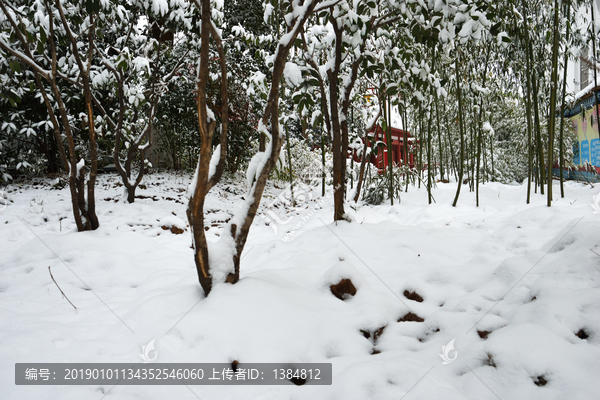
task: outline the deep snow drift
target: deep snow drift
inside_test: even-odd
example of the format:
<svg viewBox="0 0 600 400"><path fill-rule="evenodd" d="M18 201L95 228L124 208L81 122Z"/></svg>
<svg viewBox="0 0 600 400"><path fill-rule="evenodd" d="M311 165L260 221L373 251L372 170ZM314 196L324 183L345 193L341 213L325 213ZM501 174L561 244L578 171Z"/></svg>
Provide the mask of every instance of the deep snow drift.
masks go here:
<svg viewBox="0 0 600 400"><path fill-rule="evenodd" d="M101 176L97 189L97 208L101 227L95 232L76 233L71 214L68 188L55 190L47 180L3 188L10 204L0 213L0 399L9 399L309 399L595 399L600 391L600 253L598 231L600 212L590 205L600 188L568 182L565 199L558 199L547 209L545 197L534 194L532 204L525 205L526 187L487 183L481 187L481 207L474 207L474 196L465 186L457 208L451 207L455 184L441 184L433 191L437 204L427 205L426 192L410 187L399 205L346 205L353 222L332 223L332 195L320 196L320 189L297 188L300 205L293 210L276 200L284 184L270 184L246 246L242 261L242 279L237 285L219 284L206 299L197 281L185 214L188 175L158 174L148 176L133 205L114 201L122 191L117 176ZM326 386L15 386L14 363L32 362L141 362L142 347L154 339L158 362L332 362L334 385ZM245 194L245 181L221 183L207 199L208 238L214 243ZM333 296L328 286L349 277L358 290L355 296L343 301ZM452 339L456 350L448 353L453 362L444 364L440 355ZM77 310L64 299L47 271L49 266L57 283ZM401 321L409 312L419 317L424 321Z"/></svg>

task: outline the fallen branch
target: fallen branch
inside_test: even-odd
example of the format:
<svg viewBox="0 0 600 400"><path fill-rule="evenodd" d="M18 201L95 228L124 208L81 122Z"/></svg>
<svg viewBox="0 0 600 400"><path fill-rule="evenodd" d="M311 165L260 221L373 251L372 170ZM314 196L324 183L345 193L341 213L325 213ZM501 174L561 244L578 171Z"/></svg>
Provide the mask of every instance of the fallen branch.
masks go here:
<svg viewBox="0 0 600 400"><path fill-rule="evenodd" d="M56 285L59 290L64 298L75 308L73 309L77 309L64 293L59 286L55 280L51 272L50 266L49 265L48 269L51 277L53 281Z"/></svg>

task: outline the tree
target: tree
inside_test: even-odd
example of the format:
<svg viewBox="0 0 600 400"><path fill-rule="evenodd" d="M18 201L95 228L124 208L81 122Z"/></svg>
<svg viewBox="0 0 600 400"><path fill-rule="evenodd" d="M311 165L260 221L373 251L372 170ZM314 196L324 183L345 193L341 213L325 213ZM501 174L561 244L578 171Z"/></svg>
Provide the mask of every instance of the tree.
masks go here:
<svg viewBox="0 0 600 400"><path fill-rule="evenodd" d="M217 257L209 258L211 250L206 239L204 227L204 202L207 194L219 180L224 169L227 137L228 110L225 53L221 36L211 19L211 7L210 0L195 0L195 4L201 13L201 35L202 39L200 51L198 89L198 120L200 135L200 156L190 190L191 194L187 214L193 236L194 258L200 282L207 296L210 292L214 283L223 282L235 283L239 280L240 268L240 257L246 242L250 228L256 214L268 176L278 160L282 144L282 135L279 122L279 88L288 55L298 35L309 17L318 10L318 1L298 3L284 0L280 5L284 17L286 32L279 41L273 58L271 82L266 105L258 130L270 139L265 151L255 155L249 167L254 177L242 211L233 218L217 246L211 249L216 253L220 253ZM206 90L209 76L209 36L214 39L218 50L221 69L222 124L220 145L212 152L211 143L216 124L213 112L207 106L207 94Z"/></svg>
<svg viewBox="0 0 600 400"><path fill-rule="evenodd" d="M117 8L117 12L107 13L102 16L113 25L111 29L103 34L104 40L93 43L99 62L100 73L94 79L95 86L99 89L92 99L102 118L99 123L104 129L104 135L112 134L114 138L113 157L116 170L121 177L125 188L124 196L129 203L134 203L136 189L143 178L146 164L145 153L150 144L151 136L161 98L167 92L170 81L178 79L177 72L183 66L194 46L194 36L190 34L178 36L178 42L174 44L174 33L191 27L190 11L186 5L175 5L166 18L167 9L148 4L133 3L126 9ZM138 159L137 174L133 176L133 163ZM143 24L139 23L142 17L151 22ZM175 45L179 51L175 52Z"/></svg>
<svg viewBox="0 0 600 400"><path fill-rule="evenodd" d="M346 162L348 154L349 134L349 113L355 85L359 76L369 70L371 76L381 66L374 59L378 56L373 52L377 38L373 37L378 30L389 25L395 19L400 9L390 7L387 3L379 7L375 2L361 1L352 3L344 1L332 3L319 14L319 20L323 18L323 24L317 22L311 29L301 32L301 54L299 58L306 64L314 81L314 85L319 87L324 120L327 130L332 135L334 202L334 221L345 219L344 200L346 189Z"/></svg>
<svg viewBox="0 0 600 400"><path fill-rule="evenodd" d="M554 162L554 140L556 117L555 119L556 107L556 99L558 87L558 64L559 42L559 7L558 0L554 0L554 6L552 54L552 67L550 89L550 104L548 130L548 142L547 185L548 185L547 194L547 205L549 208L552 204L552 188L553 174L552 170Z"/></svg>
<svg viewBox="0 0 600 400"><path fill-rule="evenodd" d="M99 225L95 210L95 194L94 189L97 171L97 147L90 77L92 69L93 43L95 39L100 4L88 3L83 11L77 5L48 0L18 7L1 0L0 7L3 24L0 40L0 49L26 65L32 72L38 89L43 99L52 123L58 148L62 148L61 131L65 134L68 146L68 162L62 161L69 169L69 181L75 222L79 231L96 229ZM65 106L70 95L60 91L58 82L59 78L76 86L83 94L83 102L85 113L77 115L70 114ZM75 147L77 131L87 140L90 168L89 174L85 175L85 160ZM47 95L43 81L50 86L53 97ZM58 60L58 45L67 55ZM65 150L60 150L61 158L66 159ZM74 126L78 118L81 129ZM60 125L55 110L57 109L60 120Z"/></svg>

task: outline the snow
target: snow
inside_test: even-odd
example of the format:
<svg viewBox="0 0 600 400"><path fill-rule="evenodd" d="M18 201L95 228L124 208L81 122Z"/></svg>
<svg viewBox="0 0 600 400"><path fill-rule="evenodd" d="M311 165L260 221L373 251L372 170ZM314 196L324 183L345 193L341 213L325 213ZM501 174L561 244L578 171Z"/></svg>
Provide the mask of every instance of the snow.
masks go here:
<svg viewBox="0 0 600 400"><path fill-rule="evenodd" d="M256 178L261 174L262 170L269 158L272 150L272 144L271 135L267 128L264 124L262 120L260 120L257 129L257 131L267 136L269 140L266 146L265 152L257 152L251 159L248 166L246 173L246 180L249 186L252 186ZM284 131L280 125L280 131L282 135L284 135ZM249 200L251 197L251 192L248 195Z"/></svg>
<svg viewBox="0 0 600 400"><path fill-rule="evenodd" d="M317 109L312 112L311 119L311 123L310 121L311 126L314 126L316 122L317 119L322 115L321 111Z"/></svg>
<svg viewBox="0 0 600 400"><path fill-rule="evenodd" d="M506 42L503 38L509 38L508 34L506 32L502 32L497 35L497 43L498 45L502 45L503 47L507 47L507 43Z"/></svg>
<svg viewBox="0 0 600 400"><path fill-rule="evenodd" d="M492 136L493 136L495 131L494 130L489 121L485 121L487 122L484 122L482 128L484 132L486 132L487 135Z"/></svg>
<svg viewBox="0 0 600 400"><path fill-rule="evenodd" d="M334 222L331 189L321 198L320 189L299 206L290 208L283 203L269 208L286 183L269 181L259 216L270 210L278 217L277 232L260 217L255 218L241 262L241 281L234 285L220 283L231 268L232 240L226 232L232 215L246 206L247 184L244 179L224 180L208 194L205 205L206 234L216 271L214 289L206 299L199 286L188 231L176 236L160 228L165 223L185 229L185 190L191 178L186 174L149 174L134 204L115 202L121 189L117 175L99 175L96 196L100 228L93 232L75 233L68 186L55 191L52 179L36 178L37 183L18 182L1 189L12 202L0 212L0 399L180 399L347 400L428 399L593 399L600 389L600 303L597 228L600 218L592 206L598 187L568 182L564 200L557 197L549 209L544 196L533 195L531 204L525 204L526 186L488 183L480 187L481 207L475 208L473 194L464 191L456 208L451 206L457 184L440 184L432 191L437 202L428 206L426 190L410 187L399 205L347 204L346 211L356 223ZM329 386L74 386L15 386L13 364L23 362L141 362L142 347L154 339L158 362L325 362L333 364L333 384ZM343 278L351 279L358 291L343 302L332 295L328 287ZM444 366L439 354L454 339L457 360ZM396 322L410 311L423 318L425 322ZM77 310L64 299L47 272L49 265L56 281ZM422 303L404 297L405 290L419 293ZM363 336L385 326L377 340ZM540 375L549 382L544 387L533 384ZM586 340L575 336L581 328L590 336ZM485 340L477 331L490 331ZM295 233L289 240L283 240L293 228Z"/></svg>
<svg viewBox="0 0 600 400"><path fill-rule="evenodd" d="M445 28L440 31L439 36L441 43L448 43L450 40L450 34Z"/></svg>
<svg viewBox="0 0 600 400"><path fill-rule="evenodd" d="M286 82L289 86L294 87L298 86L303 80L301 71L299 66L292 62L286 62L284 70L284 75Z"/></svg>
<svg viewBox="0 0 600 400"><path fill-rule="evenodd" d="M216 121L215 115L213 111L207 106L206 108L207 114L207 122L209 123L213 121Z"/></svg>
<svg viewBox="0 0 600 400"><path fill-rule="evenodd" d="M591 92L592 88L594 88L594 84L593 80L590 84L575 94L574 101L576 101L580 99L582 97L586 95Z"/></svg>
<svg viewBox="0 0 600 400"><path fill-rule="evenodd" d="M220 240L216 242L209 243L209 259L211 267L211 272L213 280L213 285L217 285L223 283L229 274L234 272L233 256L236 252L235 242L230 233L224 232Z"/></svg>
<svg viewBox="0 0 600 400"><path fill-rule="evenodd" d="M148 74L151 74L150 64L150 60L149 59L145 57L137 56L132 61L133 66L136 71L141 72L145 70L147 70Z"/></svg>
<svg viewBox="0 0 600 400"><path fill-rule="evenodd" d="M187 226L186 222L182 219L174 215L170 215L160 219L159 224L161 227L166 226L164 227L170 228L174 227L179 229L186 230Z"/></svg>
<svg viewBox="0 0 600 400"><path fill-rule="evenodd" d="M104 70L99 73L97 73L93 74L92 83L94 87L99 88L108 84L112 78L109 71L108 70Z"/></svg>
<svg viewBox="0 0 600 400"><path fill-rule="evenodd" d="M83 158L77 163L76 168L76 178L79 178L80 172L85 166L85 161Z"/></svg>
<svg viewBox="0 0 600 400"><path fill-rule="evenodd" d="M240 36L244 37L246 34L246 33L245 29L239 24L233 27L232 26L232 31L236 36ZM272 7L270 4L268 5Z"/></svg>
<svg viewBox="0 0 600 400"><path fill-rule="evenodd" d="M217 145L211 157L209 168L208 178L210 181L216 172L218 164L220 159L221 153L221 144Z"/></svg>
<svg viewBox="0 0 600 400"><path fill-rule="evenodd" d="M264 7L265 8L264 12L264 16L263 16L265 24L269 24L269 20L273 12L274 8L270 3L266 3Z"/></svg>
<svg viewBox="0 0 600 400"><path fill-rule="evenodd" d="M262 170L262 165L263 167L268 158L266 152L257 152L251 159L248 165L246 176L248 184L252 185L257 175L257 171Z"/></svg>
<svg viewBox="0 0 600 400"><path fill-rule="evenodd" d="M155 14L160 15L165 15L167 14L169 9L167 0L152 0L152 9Z"/></svg>

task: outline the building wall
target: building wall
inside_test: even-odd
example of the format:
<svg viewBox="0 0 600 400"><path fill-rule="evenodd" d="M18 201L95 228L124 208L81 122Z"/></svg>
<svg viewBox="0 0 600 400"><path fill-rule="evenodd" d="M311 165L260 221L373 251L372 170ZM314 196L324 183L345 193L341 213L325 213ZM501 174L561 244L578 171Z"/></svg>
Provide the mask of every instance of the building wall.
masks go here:
<svg viewBox="0 0 600 400"><path fill-rule="evenodd" d="M592 52L590 43L590 47L589 51L583 50L581 54L576 55L578 58L569 61L567 69L567 93L575 94L582 90L593 82L593 71L590 67L591 65L585 62L581 62L580 57L587 59ZM586 26L591 23L590 3L588 3L580 9L579 16L573 19L576 24ZM595 0L596 10L595 16L596 18L596 25L600 27L600 13L597 11L600 10L600 0ZM600 41L596 42L597 51L600 50ZM599 85L600 83L600 70L598 73Z"/></svg>
<svg viewBox="0 0 600 400"><path fill-rule="evenodd" d="M566 115L571 121L576 132L577 139L573 144L573 163L577 170L569 172L569 178L588 180L596 180L595 171L600 172L600 142L597 117L596 112L600 102L600 93L596 92L593 96L582 91L595 85L593 71L593 66L590 60L592 52L591 42L588 49L583 49L575 60L570 60L567 68L567 89L569 93L583 99L578 101L573 109L566 111ZM590 2L580 9L580 14L574 17L575 24L586 27L591 23ZM596 27L600 27L600 0L594 0L595 6ZM597 51L600 50L600 41L596 38ZM597 84L600 85L600 71L597 70L598 80ZM596 171L590 170L590 166L595 167Z"/></svg>
<svg viewBox="0 0 600 400"><path fill-rule="evenodd" d="M570 118L577 135L577 140L573 145L573 164L581 168L592 165L600 171L600 141L597 116L598 104L594 104L594 98L590 97L579 104L578 112Z"/></svg>

